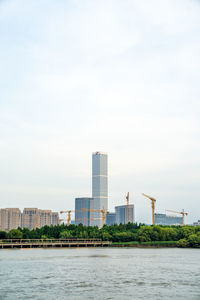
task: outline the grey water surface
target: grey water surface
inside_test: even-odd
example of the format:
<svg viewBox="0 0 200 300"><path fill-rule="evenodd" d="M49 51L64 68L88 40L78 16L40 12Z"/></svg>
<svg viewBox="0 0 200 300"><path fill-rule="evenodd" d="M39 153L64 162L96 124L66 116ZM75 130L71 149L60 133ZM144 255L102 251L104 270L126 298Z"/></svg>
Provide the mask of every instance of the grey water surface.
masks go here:
<svg viewBox="0 0 200 300"><path fill-rule="evenodd" d="M150 300L163 299L200 299L200 249L178 249L174 248L154 249L122 248L63 248L61 249L22 249L0 250L0 299L146 299Z"/></svg>

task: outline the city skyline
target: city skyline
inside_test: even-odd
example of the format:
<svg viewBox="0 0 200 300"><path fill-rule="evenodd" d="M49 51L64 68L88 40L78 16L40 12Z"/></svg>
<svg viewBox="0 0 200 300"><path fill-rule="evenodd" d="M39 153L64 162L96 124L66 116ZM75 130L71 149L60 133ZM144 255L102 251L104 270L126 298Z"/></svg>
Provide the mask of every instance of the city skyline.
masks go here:
<svg viewBox="0 0 200 300"><path fill-rule="evenodd" d="M130 202L135 205L135 217L137 221L151 223L151 203L140 194L144 192L156 198L156 212L164 213L165 209L182 210L189 212L185 223L191 223L199 219L200 209L199 201L200 197L199 185L200 171L200 119L199 85L200 65L199 55L200 43L199 29L200 2L194 0L142 1L82 1L16 1L10 0L0 2L0 59L1 65L0 76L1 88L0 111L0 207L40 207L59 211L74 207L74 199L80 197L91 197L91 152L95 149L109 153L109 197L108 210L114 212L114 206L124 204L126 193L130 191Z"/></svg>
<svg viewBox="0 0 200 300"><path fill-rule="evenodd" d="M127 219L127 209L123 202L119 206L119 204L114 203L115 213L113 209L113 211L108 211L108 199L109 201L108 192L108 154L104 152L97 151L92 153L92 197L81 197L75 198L74 207L73 205L74 210L68 207L68 211L74 215L72 218L77 226L80 222L84 225L91 226L97 226L101 228L103 225L103 221L101 209L103 209L111 215L109 216L113 219L116 214L116 221L119 225L121 220L123 224ZM129 202L130 212L130 222L141 222L135 218L135 204ZM160 216L163 218L168 218L165 214L156 207L155 211L155 215ZM173 220L177 219L182 220L182 218L178 216L182 214L175 211L170 211L174 213L171 216ZM24 208L24 210L39 210L36 208L32 207L30 208ZM1 208L0 206L0 210L10 210L7 208ZM147 220L144 219L143 223L148 224ZM15 210L15 209L19 210L19 208L10 208L10 209ZM188 212L184 213L187 217ZM46 211L51 212L51 210L47 210L43 210ZM148 195L142 194L148 197L150 199ZM66 222L66 218L62 220ZM184 224L188 224L187 220ZM99 209L99 212L94 211ZM182 211L180 208L179 212ZM166 208L165 211L166 214ZM62 213L62 211L59 212Z"/></svg>

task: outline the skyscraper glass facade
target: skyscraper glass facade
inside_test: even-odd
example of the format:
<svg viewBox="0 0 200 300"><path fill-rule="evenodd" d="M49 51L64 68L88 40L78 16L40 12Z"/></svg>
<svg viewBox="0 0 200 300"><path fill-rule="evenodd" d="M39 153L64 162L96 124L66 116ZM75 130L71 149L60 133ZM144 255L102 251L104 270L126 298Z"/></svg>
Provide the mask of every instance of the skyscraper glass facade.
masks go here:
<svg viewBox="0 0 200 300"><path fill-rule="evenodd" d="M126 224L127 224L127 205L124 205L120 206L116 206L115 208L116 220L116 224L121 224L119 223ZM130 205L129 206L129 221L132 223L134 223L134 205L132 204Z"/></svg>
<svg viewBox="0 0 200 300"><path fill-rule="evenodd" d="M155 213L155 224L158 225L182 225L183 223L183 218L181 217L173 216L169 216L165 214L163 214Z"/></svg>
<svg viewBox="0 0 200 300"><path fill-rule="evenodd" d="M93 212L89 210L94 208L94 199L92 198L88 198L85 197L81 198L76 198L75 201L75 225L82 224L86 226L90 226L91 224L91 220L93 217Z"/></svg>
<svg viewBox="0 0 200 300"><path fill-rule="evenodd" d="M107 165L108 157L106 153L100 152L96 152L92 154L92 196L94 199L94 209L95 209L99 210L103 208L107 211L108 207L108 170ZM102 226L102 214L99 212L94 212L94 216L93 225L96 225L100 227Z"/></svg>
<svg viewBox="0 0 200 300"><path fill-rule="evenodd" d="M114 213L107 213L106 216L106 225L108 225L108 226L116 224L116 214Z"/></svg>

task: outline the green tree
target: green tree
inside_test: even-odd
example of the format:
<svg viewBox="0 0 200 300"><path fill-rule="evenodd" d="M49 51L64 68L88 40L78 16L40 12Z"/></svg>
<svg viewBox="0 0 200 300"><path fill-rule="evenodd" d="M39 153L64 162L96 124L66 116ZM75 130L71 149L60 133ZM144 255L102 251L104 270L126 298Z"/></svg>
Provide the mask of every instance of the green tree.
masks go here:
<svg viewBox="0 0 200 300"><path fill-rule="evenodd" d="M111 240L112 239L112 235L111 235L107 232L103 232L102 235L102 240L107 241Z"/></svg>
<svg viewBox="0 0 200 300"><path fill-rule="evenodd" d="M198 248L200 247L200 235L198 234L193 234L188 237L188 242L191 247Z"/></svg>
<svg viewBox="0 0 200 300"><path fill-rule="evenodd" d="M4 231L0 231L0 239L6 239L7 237L7 233Z"/></svg>
<svg viewBox="0 0 200 300"><path fill-rule="evenodd" d="M67 238L71 238L72 236L71 231L65 230L66 231L62 231L60 234L60 238L65 238L63 239Z"/></svg>
<svg viewBox="0 0 200 300"><path fill-rule="evenodd" d="M178 241L177 246L180 247L185 248L189 246L189 244L187 240L188 239L182 239Z"/></svg>
<svg viewBox="0 0 200 300"><path fill-rule="evenodd" d="M112 241L113 240L115 242L126 242L134 240L133 238L136 236L132 233L127 231L123 231L125 232L117 232L114 234L113 235Z"/></svg>
<svg viewBox="0 0 200 300"><path fill-rule="evenodd" d="M23 238L26 239L30 239L32 235L31 232L29 228L23 228L23 231L22 229L18 229L23 233Z"/></svg>
<svg viewBox="0 0 200 300"><path fill-rule="evenodd" d="M42 239L46 240L47 239L48 239L46 235L42 235L41 238Z"/></svg>
<svg viewBox="0 0 200 300"><path fill-rule="evenodd" d="M187 239L189 236L195 233L195 227L193 226L182 226L181 231L182 237Z"/></svg>
<svg viewBox="0 0 200 300"><path fill-rule="evenodd" d="M13 229L9 231L8 236L9 239L22 239L23 235L23 233L18 229Z"/></svg>
<svg viewBox="0 0 200 300"><path fill-rule="evenodd" d="M141 242L146 242L151 241L152 232L153 230L151 226L143 226L139 229L138 234L138 240Z"/></svg>

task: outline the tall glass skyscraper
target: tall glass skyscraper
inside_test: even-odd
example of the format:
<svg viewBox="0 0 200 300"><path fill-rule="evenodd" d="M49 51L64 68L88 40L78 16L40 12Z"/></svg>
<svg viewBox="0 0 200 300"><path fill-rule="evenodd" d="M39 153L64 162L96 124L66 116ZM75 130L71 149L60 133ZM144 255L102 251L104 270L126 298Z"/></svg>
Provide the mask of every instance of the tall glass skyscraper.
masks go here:
<svg viewBox="0 0 200 300"><path fill-rule="evenodd" d="M94 152L92 155L92 196L94 199L94 209L95 209L99 210L103 208L107 211L108 207L108 170L107 165L108 157L106 153L100 152ZM100 227L102 226L102 214L98 212L96 212L92 215L94 216L93 225L96 225Z"/></svg>

